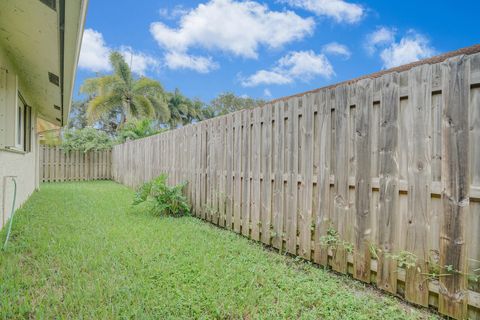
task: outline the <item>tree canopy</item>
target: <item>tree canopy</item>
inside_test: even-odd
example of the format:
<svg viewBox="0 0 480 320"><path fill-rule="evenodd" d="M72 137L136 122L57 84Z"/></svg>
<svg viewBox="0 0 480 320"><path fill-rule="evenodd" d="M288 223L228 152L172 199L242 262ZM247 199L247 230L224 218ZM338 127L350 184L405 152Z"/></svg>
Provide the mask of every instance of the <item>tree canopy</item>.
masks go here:
<svg viewBox="0 0 480 320"><path fill-rule="evenodd" d="M82 101L75 101L72 106L67 129L63 133L63 147L68 150L78 150L87 151L91 149L98 149L107 148L115 142L122 142L128 139L136 139L148 136L166 130L241 110L254 108L264 104L265 100L248 97L238 96L231 92L222 93L208 103L203 102L198 98L191 99L184 95L178 88L171 92L166 91L159 81L143 76L137 76L133 74L130 67L119 52L111 52L110 61L113 70L111 74L97 76L85 80L81 87L80 91L86 95L86 99Z"/></svg>
<svg viewBox="0 0 480 320"><path fill-rule="evenodd" d="M170 118L170 111L166 102L166 97L165 92L161 84L156 80L145 77L135 78L132 74L131 70L121 54L117 52L112 52L110 56L110 62L113 69L113 74L109 75L87 79L81 87L81 92L88 94L90 98L88 104L87 112L88 120L92 123L98 120L104 115L115 110L120 110L120 125L131 119L148 118L156 118L162 121L168 121Z"/></svg>
<svg viewBox="0 0 480 320"><path fill-rule="evenodd" d="M106 132L96 129L92 127L86 127L82 129L67 129L63 134L62 143L61 145L64 150L68 151L79 150L83 152L87 152L91 150L102 150L111 148L113 145L113 140Z"/></svg>

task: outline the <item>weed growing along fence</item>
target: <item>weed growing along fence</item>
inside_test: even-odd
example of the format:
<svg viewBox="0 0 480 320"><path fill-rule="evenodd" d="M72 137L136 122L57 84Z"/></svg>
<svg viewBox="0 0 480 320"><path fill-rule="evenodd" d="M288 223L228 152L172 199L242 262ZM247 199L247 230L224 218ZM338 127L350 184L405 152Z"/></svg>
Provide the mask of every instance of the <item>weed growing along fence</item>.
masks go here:
<svg viewBox="0 0 480 320"><path fill-rule="evenodd" d="M238 112L143 139L115 146L112 152L112 173L114 180L134 187L162 173L168 173L170 183L188 182L187 195L192 204L194 215L276 248L332 268L368 283L373 282L381 289L401 296L417 305L438 307L439 313L456 318L479 317L480 299L478 278L480 261L480 54L433 58L429 63L406 66L366 78L275 101L260 108Z"/></svg>
<svg viewBox="0 0 480 320"><path fill-rule="evenodd" d="M40 157L39 161L40 175L40 181L45 182L77 181L94 180L102 180L111 179L111 150L89 151L85 153L81 151L65 151L59 147L51 147L42 145L40 148Z"/></svg>

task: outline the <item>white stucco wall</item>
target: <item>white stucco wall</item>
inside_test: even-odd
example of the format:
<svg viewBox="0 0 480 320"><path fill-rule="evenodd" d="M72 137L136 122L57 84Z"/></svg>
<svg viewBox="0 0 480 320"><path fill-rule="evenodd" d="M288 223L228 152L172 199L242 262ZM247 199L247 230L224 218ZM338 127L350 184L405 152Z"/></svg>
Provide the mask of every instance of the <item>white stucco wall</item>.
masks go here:
<svg viewBox="0 0 480 320"><path fill-rule="evenodd" d="M37 113L35 106L32 106L32 149L30 153L13 152L0 149L0 230L6 223L10 216L13 194L13 184L11 179L5 179L6 176L17 176L17 191L16 208L20 207L36 189L39 185L38 174L38 140L35 129ZM0 46L0 66L6 68L11 72L15 73L15 69L6 56ZM24 84L23 79L18 79L18 89L24 97L28 105L30 98L23 94ZM16 106L8 106L7 112L15 112Z"/></svg>
<svg viewBox="0 0 480 320"><path fill-rule="evenodd" d="M38 186L38 172L36 163L37 147L36 142L32 148L32 152L25 154L20 154L4 151L0 151L0 206L2 209L2 218L0 222L0 229L6 223L10 216L13 197L13 181L4 177L13 175L16 176L17 186L16 208L20 207L28 198Z"/></svg>

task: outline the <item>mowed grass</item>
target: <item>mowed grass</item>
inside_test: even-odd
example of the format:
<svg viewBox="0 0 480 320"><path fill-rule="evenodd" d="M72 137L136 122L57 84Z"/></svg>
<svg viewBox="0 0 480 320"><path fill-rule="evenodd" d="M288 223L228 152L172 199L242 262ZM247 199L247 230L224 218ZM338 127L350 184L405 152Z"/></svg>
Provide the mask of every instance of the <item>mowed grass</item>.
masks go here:
<svg viewBox="0 0 480 320"><path fill-rule="evenodd" d="M429 315L416 310L346 277L338 276L307 263L267 250L261 246L231 232L220 229L192 217L176 218L159 218L131 208L132 190L112 182L89 182L82 183L43 184L40 192L35 193L15 216L12 237L6 252L0 252L0 318L36 318L41 319L64 318L111 319L125 318L138 319L362 319L410 319L425 318ZM2 242L6 233L4 229L0 234Z"/></svg>

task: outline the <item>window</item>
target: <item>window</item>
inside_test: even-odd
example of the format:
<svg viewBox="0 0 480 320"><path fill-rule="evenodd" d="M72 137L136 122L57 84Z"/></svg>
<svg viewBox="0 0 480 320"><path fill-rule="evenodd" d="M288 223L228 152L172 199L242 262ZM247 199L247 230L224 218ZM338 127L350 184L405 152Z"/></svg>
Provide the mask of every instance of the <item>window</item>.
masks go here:
<svg viewBox="0 0 480 320"><path fill-rule="evenodd" d="M16 134L16 147L19 149L23 149L24 143L23 139L24 135L24 107L23 103L19 97L17 109Z"/></svg>
<svg viewBox="0 0 480 320"><path fill-rule="evenodd" d="M32 109L26 102L19 90L17 77L14 73L10 72L4 67L0 66L0 150L10 150L16 152L31 152L32 142L32 133L33 129L32 120Z"/></svg>
<svg viewBox="0 0 480 320"><path fill-rule="evenodd" d="M20 93L18 93L16 119L16 126L15 130L16 134L15 139L15 148L27 152L31 152L31 107L26 104L25 101Z"/></svg>
<svg viewBox="0 0 480 320"><path fill-rule="evenodd" d="M19 92L17 102L17 114L15 130L15 147L20 150L23 150L24 145L23 140L23 139L25 132L24 120L23 113L25 109L25 105L23 101L22 97Z"/></svg>
<svg viewBox="0 0 480 320"><path fill-rule="evenodd" d="M24 129L25 127L24 134L24 151L27 152L31 152L32 134L32 129L33 131L32 124L32 109L29 105L25 105L24 114Z"/></svg>

